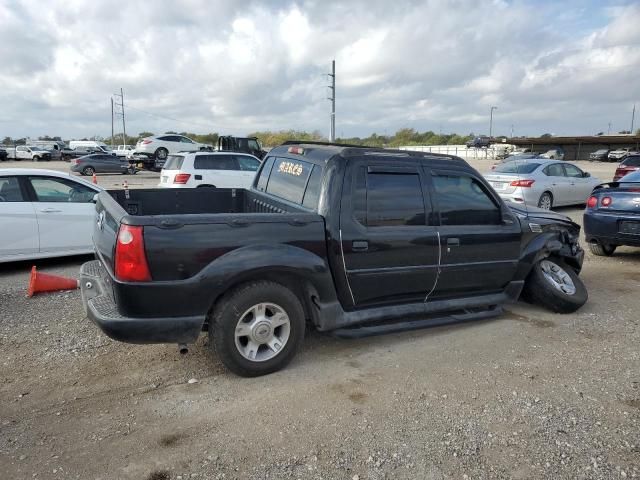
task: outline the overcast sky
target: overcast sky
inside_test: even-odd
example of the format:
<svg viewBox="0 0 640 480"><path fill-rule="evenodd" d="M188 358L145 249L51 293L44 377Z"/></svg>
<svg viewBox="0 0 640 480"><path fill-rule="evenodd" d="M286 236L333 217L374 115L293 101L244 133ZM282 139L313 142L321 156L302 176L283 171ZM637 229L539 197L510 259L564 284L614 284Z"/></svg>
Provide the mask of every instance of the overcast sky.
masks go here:
<svg viewBox="0 0 640 480"><path fill-rule="evenodd" d="M632 1L410 1L390 0L297 1L185 0L181 1L49 0L0 1L0 137L58 135L68 138L110 134L110 97L124 88L127 133L185 131L242 134L261 129L295 129L328 131L330 106L326 86L331 60L335 57L337 73L337 136L393 133L401 127L457 133L488 133L490 106L494 105L494 134L510 134L512 124L516 135L607 133L609 121L613 132L630 128L632 106L638 102L636 128L640 127L640 1Z"/></svg>

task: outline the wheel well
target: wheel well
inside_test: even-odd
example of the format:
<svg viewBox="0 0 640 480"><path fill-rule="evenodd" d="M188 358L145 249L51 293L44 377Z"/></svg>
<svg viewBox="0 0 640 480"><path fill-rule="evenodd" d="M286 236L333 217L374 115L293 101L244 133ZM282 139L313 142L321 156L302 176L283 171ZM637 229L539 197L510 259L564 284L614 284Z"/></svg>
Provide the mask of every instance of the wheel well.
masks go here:
<svg viewBox="0 0 640 480"><path fill-rule="evenodd" d="M305 320L314 319L312 294L315 289L312 286L305 278L288 272L272 271L268 271L257 274L240 278L230 284L226 290L215 298L207 314L207 319L211 316L216 307L224 298L241 285L259 280L264 281L271 281L279 284L291 290L298 298L302 305L305 317Z"/></svg>
<svg viewBox="0 0 640 480"><path fill-rule="evenodd" d="M208 184L202 184L200 185L199 185L195 188L201 188L205 187L214 188L218 188L214 185Z"/></svg>

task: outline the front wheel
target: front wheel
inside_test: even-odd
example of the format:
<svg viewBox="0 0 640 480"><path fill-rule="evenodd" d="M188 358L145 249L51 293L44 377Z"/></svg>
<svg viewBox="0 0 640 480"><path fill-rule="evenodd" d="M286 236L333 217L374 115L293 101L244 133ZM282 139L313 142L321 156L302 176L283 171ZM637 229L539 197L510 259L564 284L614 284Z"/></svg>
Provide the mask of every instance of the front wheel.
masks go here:
<svg viewBox="0 0 640 480"><path fill-rule="evenodd" d="M523 292L523 298L540 305L554 312L561 313L573 313L586 303L588 296L586 288L577 273L558 258L550 257L542 260L535 265L526 281Z"/></svg>
<svg viewBox="0 0 640 480"><path fill-rule="evenodd" d="M278 283L267 281L256 281L239 286L219 302L214 311L209 332L210 339L209 344L213 348L224 365L233 372L241 376L250 377L268 374L282 369L292 360L303 340L305 331L304 311L296 295L288 288Z"/></svg>
<svg viewBox="0 0 640 480"><path fill-rule="evenodd" d="M84 168L81 173L86 176L91 176L95 173L95 169L93 167L89 166L88 166Z"/></svg>
<svg viewBox="0 0 640 480"><path fill-rule="evenodd" d="M36 162L40 161L40 157L39 156L35 156L31 158L33 159L32 160Z"/></svg>

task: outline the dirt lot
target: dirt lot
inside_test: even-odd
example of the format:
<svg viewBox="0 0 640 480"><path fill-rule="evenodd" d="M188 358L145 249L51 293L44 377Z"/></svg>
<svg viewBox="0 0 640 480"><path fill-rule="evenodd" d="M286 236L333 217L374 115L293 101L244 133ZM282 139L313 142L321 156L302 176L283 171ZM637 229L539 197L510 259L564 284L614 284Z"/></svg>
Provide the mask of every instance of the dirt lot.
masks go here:
<svg viewBox="0 0 640 480"><path fill-rule="evenodd" d="M0 470L3 478L107 479L268 478L339 479L632 478L640 475L640 326L640 249L621 248L613 258L586 257L582 276L589 291L590 301L574 315L556 315L523 303L508 306L505 316L490 321L356 340L343 340L309 331L302 351L286 370L263 378L243 379L229 374L207 350L204 334L187 356L179 356L175 345L136 346L113 342L85 319L78 291L25 298L29 264L0 265ZM46 272L74 276L85 258L36 262ZM601 179L611 179L614 164L581 164ZM156 183L157 174L145 173L128 179L133 187ZM117 184L125 177L101 176L99 181ZM580 208L562 210L581 222ZM483 172L489 162L476 165Z"/></svg>

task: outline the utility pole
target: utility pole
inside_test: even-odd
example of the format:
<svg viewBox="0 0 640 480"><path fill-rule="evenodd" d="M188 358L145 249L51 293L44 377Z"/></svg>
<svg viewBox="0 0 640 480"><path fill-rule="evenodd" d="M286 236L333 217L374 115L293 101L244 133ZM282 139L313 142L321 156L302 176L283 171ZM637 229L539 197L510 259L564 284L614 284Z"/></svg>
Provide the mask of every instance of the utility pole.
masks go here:
<svg viewBox="0 0 640 480"><path fill-rule="evenodd" d="M611 125L612 125L610 121L608 124L608 135L610 135L611 131Z"/></svg>
<svg viewBox="0 0 640 480"><path fill-rule="evenodd" d="M635 110L636 105L634 103L632 113L631 124L630 133L632 134L634 133L633 128L634 128Z"/></svg>
<svg viewBox="0 0 640 480"><path fill-rule="evenodd" d="M122 119L123 131L122 137L123 141L123 146L126 145L126 126L125 122L124 99L124 95L122 87L119 94L114 94L114 96L120 98L120 103L115 103L115 107L120 107L120 112L116 111L116 115L120 115Z"/></svg>
<svg viewBox="0 0 640 480"><path fill-rule="evenodd" d="M492 138L492 122L494 108L496 110L499 108L496 106L491 106L490 109L490 123L489 138Z"/></svg>
<svg viewBox="0 0 640 480"><path fill-rule="evenodd" d="M513 138L514 132L514 126L512 123L511 128L511 137L509 138Z"/></svg>
<svg viewBox="0 0 640 480"><path fill-rule="evenodd" d="M335 73L335 59L332 62L332 73L328 74L331 78L332 84L327 87L331 89L331 96L327 99L331 101L330 129L329 142L335 142L335 82L336 78Z"/></svg>
<svg viewBox="0 0 640 480"><path fill-rule="evenodd" d="M113 151L114 143L114 104L113 97L111 97L111 146L111 147Z"/></svg>

